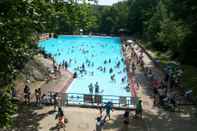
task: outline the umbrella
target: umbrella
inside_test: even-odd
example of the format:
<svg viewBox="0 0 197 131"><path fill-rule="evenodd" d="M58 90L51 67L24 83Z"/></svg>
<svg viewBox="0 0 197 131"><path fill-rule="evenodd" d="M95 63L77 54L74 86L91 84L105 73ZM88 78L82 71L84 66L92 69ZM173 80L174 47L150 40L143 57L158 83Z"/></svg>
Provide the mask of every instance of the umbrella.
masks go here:
<svg viewBox="0 0 197 131"><path fill-rule="evenodd" d="M127 43L133 43L133 40L127 40Z"/></svg>

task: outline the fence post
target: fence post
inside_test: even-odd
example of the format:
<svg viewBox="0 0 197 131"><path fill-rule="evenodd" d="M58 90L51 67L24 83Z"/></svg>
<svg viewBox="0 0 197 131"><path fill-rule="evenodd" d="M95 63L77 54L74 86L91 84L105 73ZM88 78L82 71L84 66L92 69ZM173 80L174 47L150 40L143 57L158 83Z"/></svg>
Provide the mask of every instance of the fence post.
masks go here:
<svg viewBox="0 0 197 131"><path fill-rule="evenodd" d="M68 105L68 93L67 94L66 92L64 97L66 102L66 105Z"/></svg>

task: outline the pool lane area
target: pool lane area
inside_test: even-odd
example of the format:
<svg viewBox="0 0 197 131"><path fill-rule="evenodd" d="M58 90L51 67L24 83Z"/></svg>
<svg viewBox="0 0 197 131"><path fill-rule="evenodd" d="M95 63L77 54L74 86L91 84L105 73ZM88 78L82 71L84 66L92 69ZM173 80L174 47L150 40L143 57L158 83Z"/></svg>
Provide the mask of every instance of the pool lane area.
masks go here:
<svg viewBox="0 0 197 131"><path fill-rule="evenodd" d="M66 93L74 94L85 94L100 95L111 96L124 96L131 97L131 91L128 85L128 79L125 62L122 51L121 46L120 37L110 37L88 36L71 36L59 35L58 38L53 38L39 42L39 47L52 56L57 64L63 64L68 66L67 69L71 72L77 74L77 78L72 81L72 82L66 91Z"/></svg>

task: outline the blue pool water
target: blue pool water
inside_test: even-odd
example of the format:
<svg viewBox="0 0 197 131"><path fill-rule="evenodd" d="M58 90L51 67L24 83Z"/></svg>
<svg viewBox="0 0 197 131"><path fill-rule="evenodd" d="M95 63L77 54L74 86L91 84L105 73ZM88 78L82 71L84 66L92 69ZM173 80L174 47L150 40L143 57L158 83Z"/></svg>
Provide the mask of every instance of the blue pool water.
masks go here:
<svg viewBox="0 0 197 131"><path fill-rule="evenodd" d="M45 50L46 53L50 53L55 59L56 63L61 64L64 60L69 64L68 68L72 73L77 72L78 77L72 82L67 91L67 93L75 93L90 94L89 85L92 83L94 88L95 82L98 82L99 88L99 93L97 94L104 95L127 96L131 96L131 91L127 88L128 84L128 81L125 63L124 62L124 58L122 54L120 38L118 37L113 37L81 36L67 36L61 35L56 38L54 38L47 40L39 42L39 47ZM82 63L85 67L85 71L80 73L80 70L82 70ZM111 75L115 75L113 80L111 80ZM109 73L110 68L112 68L113 72ZM95 94L95 87L93 90L93 94ZM125 78L124 82L122 82L122 78ZM117 63L119 63L119 67L117 67ZM102 71L98 68L102 68ZM105 72L103 71L105 67Z"/></svg>

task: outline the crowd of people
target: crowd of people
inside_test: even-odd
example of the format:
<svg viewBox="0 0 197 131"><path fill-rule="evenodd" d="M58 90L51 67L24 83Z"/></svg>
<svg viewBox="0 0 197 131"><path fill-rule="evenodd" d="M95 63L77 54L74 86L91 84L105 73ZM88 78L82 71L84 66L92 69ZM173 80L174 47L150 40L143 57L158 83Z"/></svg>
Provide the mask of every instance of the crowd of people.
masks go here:
<svg viewBox="0 0 197 131"><path fill-rule="evenodd" d="M167 66L166 71L163 78L162 77L158 77L158 73L157 75L153 70L152 67L150 67L144 63L144 52L143 48L139 48L139 46L135 46L134 44L130 45L124 44L123 46L123 50L124 48L126 54L125 54L130 63L131 66L129 70L131 70L135 75L136 66L141 67L142 71L143 71L145 76L150 83L153 90L154 98L154 105L166 107L173 109L175 109L177 106L177 98L178 100L176 89L181 87L182 70L178 68L174 70L173 72L171 68Z"/></svg>
<svg viewBox="0 0 197 131"><path fill-rule="evenodd" d="M111 112L113 112L113 103L110 101L108 101L104 106L100 106L98 107L100 115L96 118L96 130L93 131L102 131L103 127L104 127L108 117L108 120L111 120ZM142 105L142 100L139 99L136 103L136 107L135 114L133 115L130 114L131 110L129 109L125 109L125 110L122 116L122 120L124 131L128 131L128 126L130 122L130 119L142 119L142 114L143 110Z"/></svg>
<svg viewBox="0 0 197 131"><path fill-rule="evenodd" d="M58 93L50 94L52 93L47 94L47 95L41 92L41 88L35 89L35 91L31 93L30 81L28 80L26 84L25 83L24 92L24 100L25 104L32 104L36 106L51 105L55 106L54 107L54 111L56 112L57 110L57 114L55 118L56 120L57 118L57 123L56 128L58 129L63 128L65 131L66 124L68 121L65 117L63 111L61 107L62 106L61 103L61 98L59 94ZM35 95L35 99L33 99L34 96L32 95Z"/></svg>
<svg viewBox="0 0 197 131"><path fill-rule="evenodd" d="M128 88L127 90L128 85L126 85L127 81L126 68L127 67L123 66L124 60L121 56L117 56L114 58L115 56L108 56L109 58L104 59L103 62L102 61L96 59L100 59L99 57L97 58L98 54L99 54L103 55L106 50L106 48L111 48L111 50L115 50L114 46L106 43L100 43L96 46L99 46L99 51L94 51L97 50L97 49L94 44L93 45L87 44L85 42L79 46L69 46L65 49L61 48L56 48L56 53L54 54L44 54L49 57L53 60L53 67L54 71L52 72L60 72L60 69L68 69L72 71L73 73L73 78L76 78L81 79L85 77L90 77L94 78L96 74L101 73L106 77L107 76L110 81L108 82L119 83L128 93ZM101 83L100 85L100 81L97 81L97 86L93 86L93 82L87 83L87 87L85 87L89 89L89 94L92 94L93 92L98 93L102 93L105 91L104 90ZM79 59L74 57L77 55L80 54L81 60L77 60ZM66 51L67 56L64 60L64 57ZM59 61L55 63L55 59L59 59ZM42 48L42 50L47 50L44 48ZM119 79L119 76L121 76L121 79Z"/></svg>

